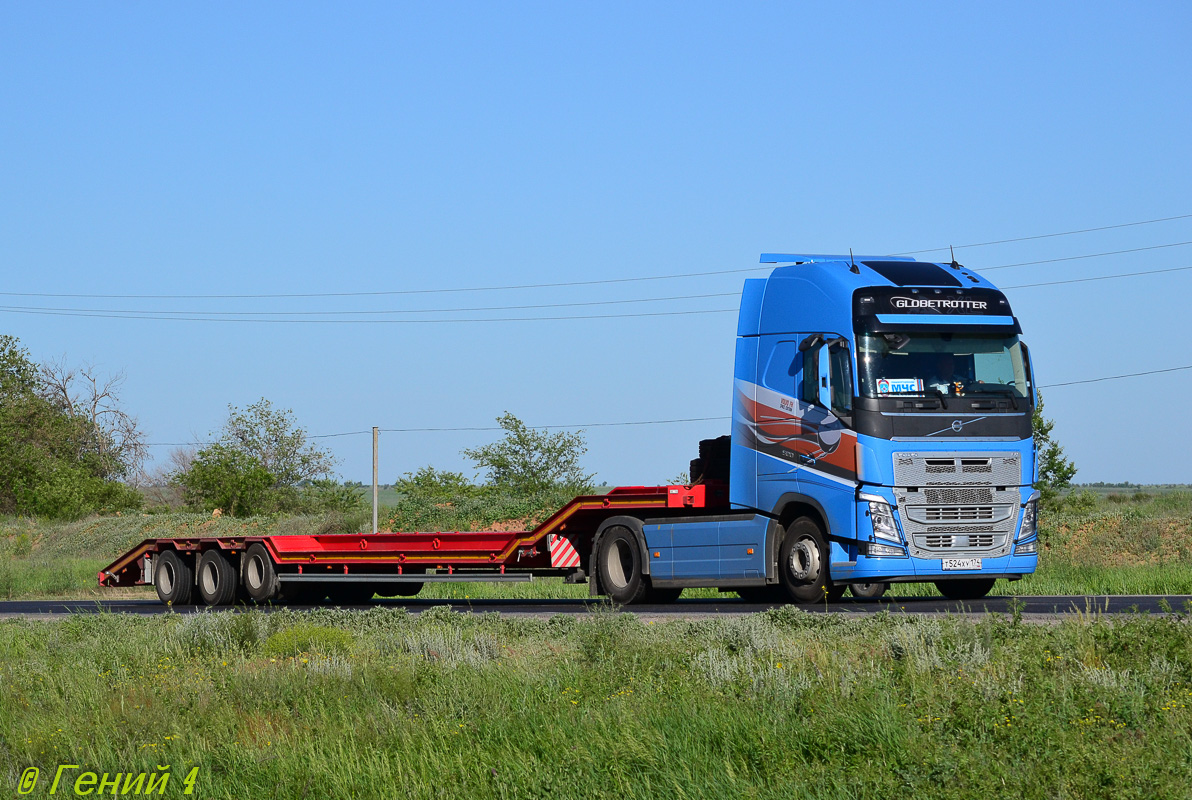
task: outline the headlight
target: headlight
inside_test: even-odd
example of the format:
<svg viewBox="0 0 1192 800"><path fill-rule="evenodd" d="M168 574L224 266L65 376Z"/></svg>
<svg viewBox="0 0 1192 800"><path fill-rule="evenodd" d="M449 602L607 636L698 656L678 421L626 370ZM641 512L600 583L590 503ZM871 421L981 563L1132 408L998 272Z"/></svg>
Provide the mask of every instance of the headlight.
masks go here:
<svg viewBox="0 0 1192 800"><path fill-rule="evenodd" d="M900 543L901 539L894 522L893 510L889 504L872 500L867 503L874 533L876 537Z"/></svg>
<svg viewBox="0 0 1192 800"><path fill-rule="evenodd" d="M1037 500L1031 500L1025 506L1022 513L1022 520L1018 540L1023 541L1035 537L1037 532Z"/></svg>
<svg viewBox="0 0 1192 800"><path fill-rule="evenodd" d="M1028 542L1017 544L1014 551L1015 555L1024 555L1037 554L1037 539Z"/></svg>

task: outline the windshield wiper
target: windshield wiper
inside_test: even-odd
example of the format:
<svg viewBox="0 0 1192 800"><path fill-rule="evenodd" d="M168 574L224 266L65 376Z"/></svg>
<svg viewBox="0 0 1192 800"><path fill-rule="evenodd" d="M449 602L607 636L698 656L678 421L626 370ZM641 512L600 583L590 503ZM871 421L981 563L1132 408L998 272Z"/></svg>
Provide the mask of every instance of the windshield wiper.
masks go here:
<svg viewBox="0 0 1192 800"><path fill-rule="evenodd" d="M1017 391L1012 387L999 384L993 384L975 383L966 387L966 393L974 394L977 393L986 393L999 394L1007 396L1011 399L1015 411L1019 410L1017 399Z"/></svg>
<svg viewBox="0 0 1192 800"><path fill-rule="evenodd" d="M931 389L919 390L895 391L887 392L885 396L903 395L922 396L935 396L939 398L942 408L947 410L946 395L937 388L929 388Z"/></svg>

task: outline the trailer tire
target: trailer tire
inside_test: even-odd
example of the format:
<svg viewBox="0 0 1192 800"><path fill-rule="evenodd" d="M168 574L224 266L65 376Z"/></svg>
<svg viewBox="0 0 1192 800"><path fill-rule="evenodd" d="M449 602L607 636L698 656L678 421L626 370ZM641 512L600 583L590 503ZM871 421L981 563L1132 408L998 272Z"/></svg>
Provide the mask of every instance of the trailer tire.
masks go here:
<svg viewBox="0 0 1192 800"><path fill-rule="evenodd" d="M259 603L265 603L277 598L280 588L280 583L274 562L264 545L257 542L249 546L243 557L243 587L250 598Z"/></svg>
<svg viewBox="0 0 1192 800"><path fill-rule="evenodd" d="M188 605L192 603L194 584L194 573L189 562L189 558L171 549L163 551L154 561L154 578L155 588L161 602L171 606Z"/></svg>
<svg viewBox="0 0 1192 800"><path fill-rule="evenodd" d="M991 578L983 579L966 579L942 580L934 582L937 588L945 597L954 600L976 600L985 597L991 590L995 583L995 579Z"/></svg>
<svg viewBox="0 0 1192 800"><path fill-rule="evenodd" d="M203 552L199 558L196 569L197 586L199 594L204 603L211 606L231 605L235 599L238 582L236 571L229 558L218 549L210 549Z"/></svg>
<svg viewBox="0 0 1192 800"><path fill-rule="evenodd" d="M626 605L642 602L649 588L647 576L643 575L641 549L635 535L629 528L618 525L608 528L601 537L596 558L596 566L601 588L606 595L617 604Z"/></svg>
<svg viewBox="0 0 1192 800"><path fill-rule="evenodd" d="M875 583L855 583L847 585L854 598L861 601L872 601L880 599L889 588L889 584L885 582L879 582Z"/></svg>
<svg viewBox="0 0 1192 800"><path fill-rule="evenodd" d="M799 604L830 602L842 596L845 586L833 587L830 576L830 551L822 531L816 522L806 516L794 520L788 527L780 548L778 568L780 582L790 599Z"/></svg>

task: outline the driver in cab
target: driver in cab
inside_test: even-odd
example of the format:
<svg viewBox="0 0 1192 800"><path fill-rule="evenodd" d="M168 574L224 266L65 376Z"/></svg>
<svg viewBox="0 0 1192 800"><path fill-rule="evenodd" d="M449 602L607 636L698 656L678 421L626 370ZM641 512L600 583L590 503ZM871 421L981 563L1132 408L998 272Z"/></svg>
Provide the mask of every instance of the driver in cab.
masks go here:
<svg viewBox="0 0 1192 800"><path fill-rule="evenodd" d="M955 356L950 352L942 352L937 354L933 372L924 382L927 387L936 389L946 395L959 395L962 387L968 382L968 378L956 369Z"/></svg>

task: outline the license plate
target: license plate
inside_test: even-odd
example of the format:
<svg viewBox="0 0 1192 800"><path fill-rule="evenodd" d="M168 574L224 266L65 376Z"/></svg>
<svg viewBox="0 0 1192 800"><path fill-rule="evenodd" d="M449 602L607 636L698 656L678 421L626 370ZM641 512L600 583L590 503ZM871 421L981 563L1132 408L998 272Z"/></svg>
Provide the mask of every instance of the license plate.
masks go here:
<svg viewBox="0 0 1192 800"><path fill-rule="evenodd" d="M964 559L958 558L946 558L942 560L942 569L946 571L953 570L979 570L982 566L982 559L978 558L968 558Z"/></svg>

